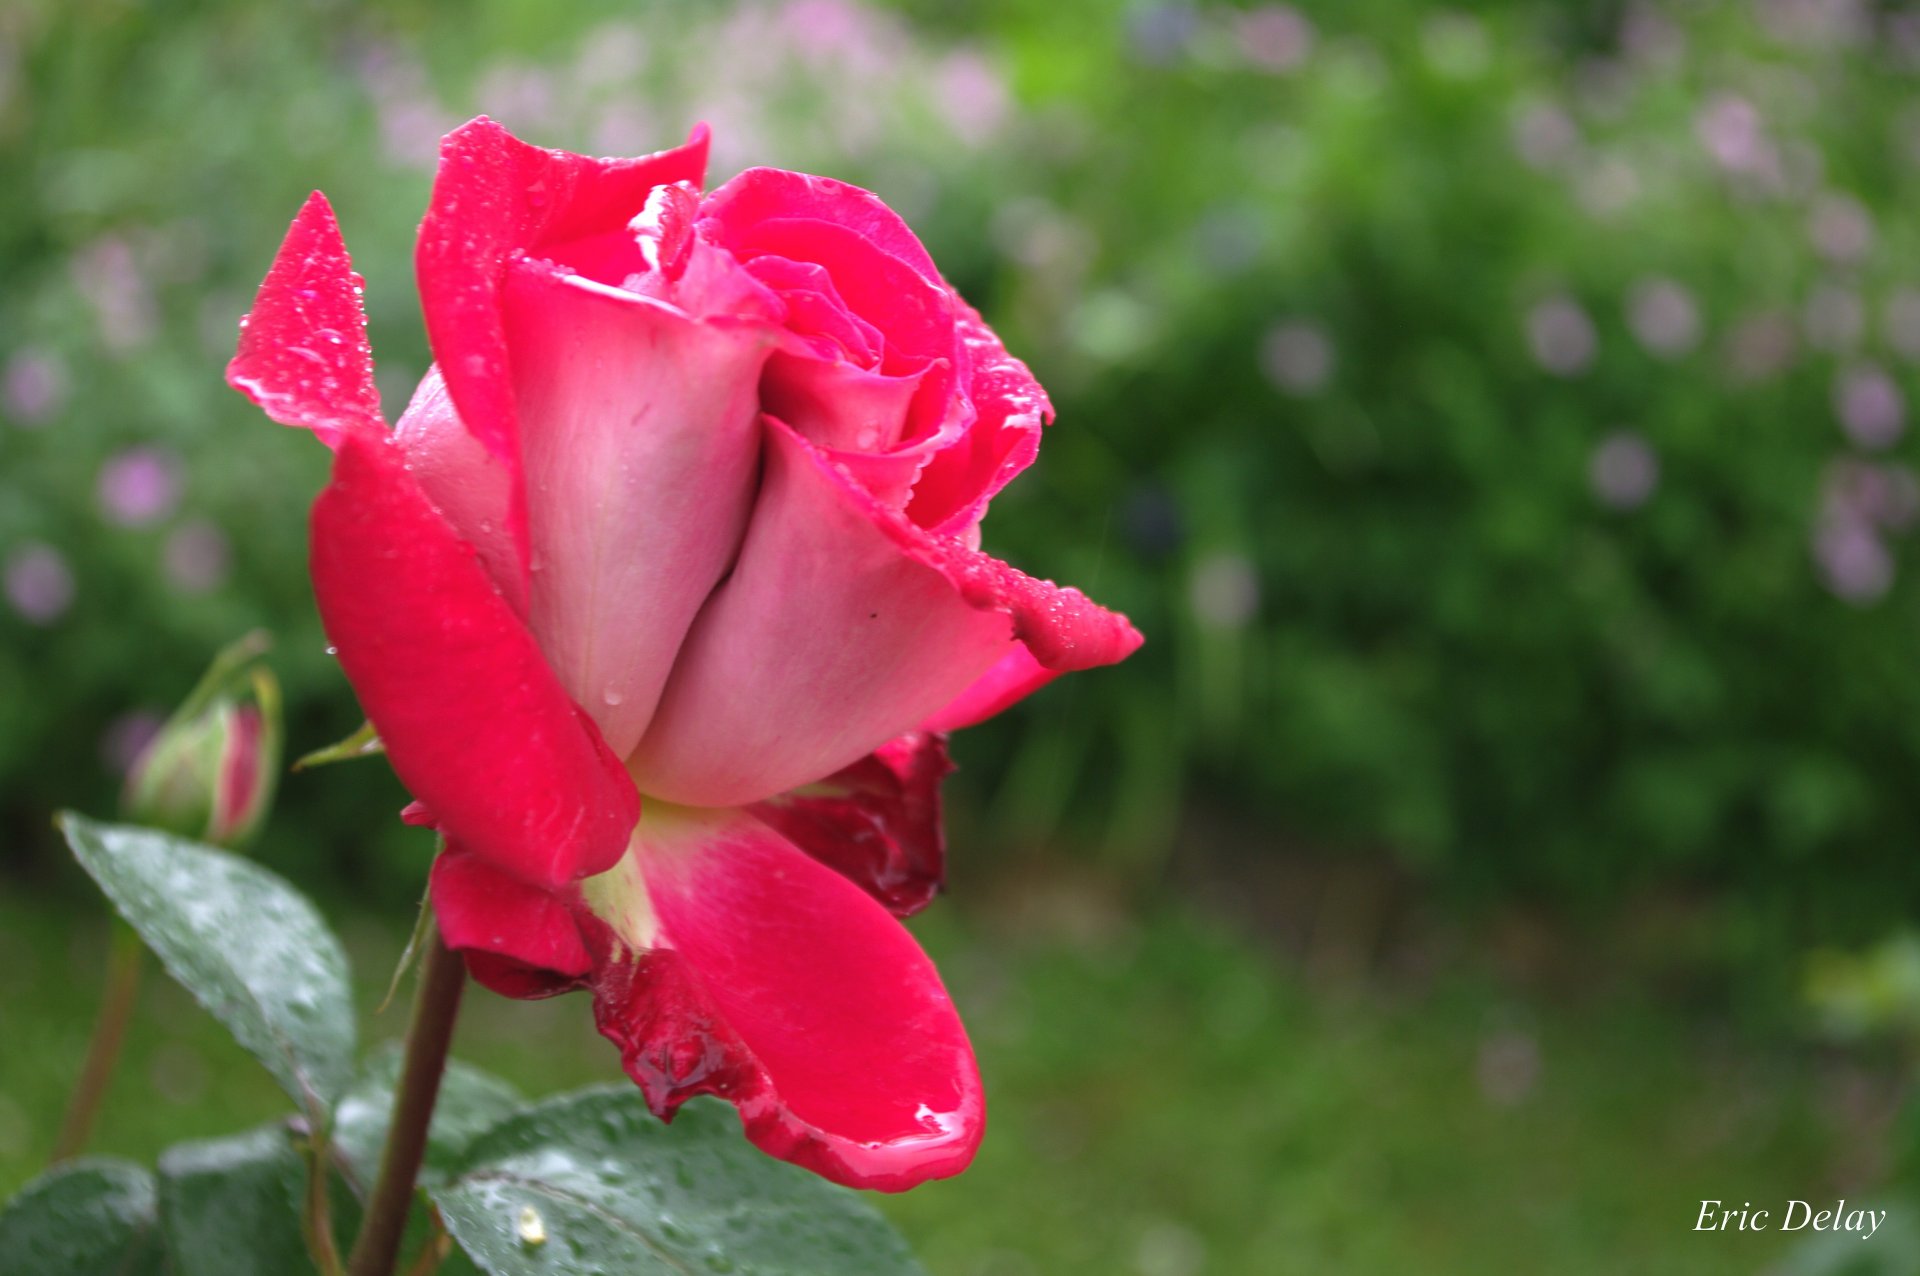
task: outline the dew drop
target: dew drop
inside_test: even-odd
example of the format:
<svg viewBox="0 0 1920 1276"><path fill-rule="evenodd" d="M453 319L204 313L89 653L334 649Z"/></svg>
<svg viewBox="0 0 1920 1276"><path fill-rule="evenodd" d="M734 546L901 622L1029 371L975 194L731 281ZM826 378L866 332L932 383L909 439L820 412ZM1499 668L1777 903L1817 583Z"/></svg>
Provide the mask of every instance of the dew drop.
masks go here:
<svg viewBox="0 0 1920 1276"><path fill-rule="evenodd" d="M608 685L603 691L603 700L610 707L616 707L623 703L624 693L618 686Z"/></svg>
<svg viewBox="0 0 1920 1276"><path fill-rule="evenodd" d="M521 1208L516 1220L516 1233L521 1243L527 1246L542 1246L547 1240L547 1233L543 1219L537 1209L529 1205Z"/></svg>

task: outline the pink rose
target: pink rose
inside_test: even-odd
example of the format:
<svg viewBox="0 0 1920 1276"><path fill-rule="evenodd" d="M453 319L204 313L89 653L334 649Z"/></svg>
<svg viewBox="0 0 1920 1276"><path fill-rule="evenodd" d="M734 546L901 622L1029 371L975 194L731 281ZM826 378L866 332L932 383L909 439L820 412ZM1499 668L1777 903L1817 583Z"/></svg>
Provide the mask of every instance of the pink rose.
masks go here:
<svg viewBox="0 0 1920 1276"><path fill-rule="evenodd" d="M1119 661L1141 642L1126 619L981 553L979 524L991 497L1033 459L1050 408L1041 387L942 278L909 229L873 195L825 178L754 169L703 196L706 138L642 159L599 160L531 147L482 118L449 135L415 257L435 365L390 433L374 392L355 277L327 202L316 193L296 219L248 318L228 379L280 422L310 428L336 450L333 478L312 512L312 569L321 618L414 803L408 814L446 837L431 883L441 931L482 983L514 997L589 988L600 1027L662 1117L699 1092L726 1096L759 1147L845 1183L893 1190L964 1168L984 1128L979 1078L963 1028L931 964L896 918L926 903L942 872L938 800L946 732L985 718L1063 672Z"/></svg>

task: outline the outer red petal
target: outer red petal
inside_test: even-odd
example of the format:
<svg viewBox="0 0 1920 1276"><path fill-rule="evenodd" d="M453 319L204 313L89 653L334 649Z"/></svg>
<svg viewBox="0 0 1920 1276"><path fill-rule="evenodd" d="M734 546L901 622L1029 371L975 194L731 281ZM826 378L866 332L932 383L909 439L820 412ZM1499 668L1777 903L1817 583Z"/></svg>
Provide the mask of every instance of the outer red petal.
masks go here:
<svg viewBox="0 0 1920 1276"><path fill-rule="evenodd" d="M343 433L383 427L361 301L362 279L354 271L332 210L324 195L314 191L294 219L246 317L242 319L238 350L225 371L227 381L281 424L311 429L328 447L336 447Z"/></svg>
<svg viewBox="0 0 1920 1276"><path fill-rule="evenodd" d="M956 297L956 327L970 363L966 391L977 417L964 437L932 458L916 485L907 513L919 525L954 534L979 522L991 498L1034 461L1039 448L1041 429L1054 418L1048 395L1023 362L1013 357L972 307Z"/></svg>
<svg viewBox="0 0 1920 1276"><path fill-rule="evenodd" d="M753 805L749 811L810 855L854 881L897 916L910 916L926 906L943 885L945 848L941 816L940 783L953 769L942 734L915 731L885 744L873 754L818 783Z"/></svg>
<svg viewBox="0 0 1920 1276"><path fill-rule="evenodd" d="M764 1150L850 1186L898 1191L965 1168L984 1130L984 1103L976 1065L962 1024L931 962L901 925L849 880L814 861L762 823L738 811L651 810L634 846L657 923L657 948L636 960L611 928L597 934L596 1016L655 1110L665 1117L696 1093L720 1094L739 1108L749 1138Z"/></svg>
<svg viewBox="0 0 1920 1276"><path fill-rule="evenodd" d="M348 435L339 448L332 482L316 503L312 517L312 576L324 626L401 780L433 813L453 841L529 883L557 887L617 862L638 815L638 797L619 760L608 751L591 722L568 698L527 630L492 584L472 549L453 532L407 473L401 451L387 440Z"/></svg>
<svg viewBox="0 0 1920 1276"><path fill-rule="evenodd" d="M416 271L431 345L460 418L517 479L519 462L518 428L500 294L509 261L553 244L619 230L644 209L653 187L667 182L703 182L709 137L701 125L683 147L632 159L597 159L525 144L489 119L481 116L449 134L442 142L441 162L416 247ZM511 514L515 538L524 546L524 510L516 504Z"/></svg>
<svg viewBox="0 0 1920 1276"><path fill-rule="evenodd" d="M448 946L466 955L470 969L481 983L505 995L524 998L550 995L577 987L593 964L570 907L562 898L511 875L458 846L450 843L434 862L430 883L432 905L441 935Z"/></svg>

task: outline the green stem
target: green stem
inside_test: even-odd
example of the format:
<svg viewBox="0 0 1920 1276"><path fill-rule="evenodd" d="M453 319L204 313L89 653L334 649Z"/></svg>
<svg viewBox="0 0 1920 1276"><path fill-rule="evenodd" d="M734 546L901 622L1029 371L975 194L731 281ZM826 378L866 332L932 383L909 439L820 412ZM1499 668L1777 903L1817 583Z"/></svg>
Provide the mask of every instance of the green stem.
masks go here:
<svg viewBox="0 0 1920 1276"><path fill-rule="evenodd" d="M348 1276L392 1276L427 1142L429 1127L444 1070L466 976L464 960L446 946L436 927L424 957L405 1049L405 1055L378 1177L368 1203L362 1227L348 1261Z"/></svg>
<svg viewBox="0 0 1920 1276"><path fill-rule="evenodd" d="M87 1145L101 1105L116 1067L137 997L144 951L137 934L123 922L113 923L103 1000L82 1069L71 1096L52 1158L56 1164L79 1155Z"/></svg>

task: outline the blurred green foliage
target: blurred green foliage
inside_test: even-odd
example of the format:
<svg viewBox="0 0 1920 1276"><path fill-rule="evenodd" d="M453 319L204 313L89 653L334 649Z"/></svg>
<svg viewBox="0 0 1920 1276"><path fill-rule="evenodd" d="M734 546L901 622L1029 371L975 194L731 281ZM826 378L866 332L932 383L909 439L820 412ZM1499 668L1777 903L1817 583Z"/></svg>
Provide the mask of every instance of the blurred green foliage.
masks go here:
<svg viewBox="0 0 1920 1276"><path fill-rule="evenodd" d="M1054 392L1060 415L1036 471L999 499L988 547L1129 611L1151 641L1122 669L1076 678L958 744L978 844L1097 844L1151 880L1191 803L1219 805L1322 846L1382 848L1458 891L1606 904L1641 886L1728 891L1748 932L1857 938L1920 903L1920 670L1909 528L1920 513L1906 403L1920 346L1915 88L1920 38L1912 12L1839 0L1439 7L1403 0L1258 6L987 3L578 4L27 0L0 15L0 483L0 796L10 847L49 846L43 814L58 804L103 810L137 719L174 701L214 646L253 624L276 630L294 751L346 734L358 719L311 615L299 511L323 479L322 450L267 423L219 383L236 319L306 189L329 191L364 274L383 391L396 407L426 363L407 259L439 131L484 108L535 141L601 152L654 150L703 117L717 127L717 178L750 161L830 172L880 190ZM405 892L425 850L389 819L402 796L375 767L335 768L285 785L271 856Z"/></svg>

